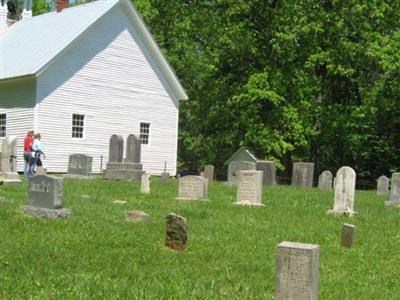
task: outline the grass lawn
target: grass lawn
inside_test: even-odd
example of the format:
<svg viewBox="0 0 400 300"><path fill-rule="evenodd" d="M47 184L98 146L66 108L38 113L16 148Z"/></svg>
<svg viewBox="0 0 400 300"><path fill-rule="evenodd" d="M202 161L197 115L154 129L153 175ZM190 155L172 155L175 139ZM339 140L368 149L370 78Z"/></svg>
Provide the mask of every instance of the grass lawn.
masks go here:
<svg viewBox="0 0 400 300"><path fill-rule="evenodd" d="M176 201L178 185L176 179L165 185L156 178L152 180L151 195L139 194L139 183L105 181L100 178L92 181L64 180L65 207L72 209L72 217L64 220L45 220L25 216L17 210L19 206L27 203L27 184L0 187L0 195L8 200L0 206L0 299L218 299L274 299L276 245L284 240L320 244L320 299L400 299L400 209L384 207L385 197L378 197L375 191L360 191L356 193L355 210L359 213L353 218L327 215L326 211L333 208L333 193L310 189L299 189L286 186L266 187L263 192L264 207L245 207L232 205L236 198L236 188L216 182L209 187L209 201ZM171 211L188 218L189 238L187 251L176 253L165 247L165 217ZM350 250L339 246L342 223L356 224L355 244ZM128 210L142 210L152 216L148 222L136 224L126 222L123 215ZM113 204L113 200L126 200L127 204Z"/></svg>

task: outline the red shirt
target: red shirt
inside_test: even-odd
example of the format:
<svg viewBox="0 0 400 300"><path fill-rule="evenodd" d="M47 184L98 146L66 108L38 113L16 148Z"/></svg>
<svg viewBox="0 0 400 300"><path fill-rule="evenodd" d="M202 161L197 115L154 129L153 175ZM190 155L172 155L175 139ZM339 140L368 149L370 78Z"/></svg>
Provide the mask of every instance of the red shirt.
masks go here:
<svg viewBox="0 0 400 300"><path fill-rule="evenodd" d="M31 148L33 140L33 137L29 135L25 137L24 142L24 151L26 152L30 152L32 151Z"/></svg>

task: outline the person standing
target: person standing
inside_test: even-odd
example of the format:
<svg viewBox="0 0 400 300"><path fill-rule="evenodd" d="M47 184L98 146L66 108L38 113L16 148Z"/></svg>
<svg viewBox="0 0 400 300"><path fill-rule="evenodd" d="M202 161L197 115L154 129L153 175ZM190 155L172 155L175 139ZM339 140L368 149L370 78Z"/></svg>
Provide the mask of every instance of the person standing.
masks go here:
<svg viewBox="0 0 400 300"><path fill-rule="evenodd" d="M25 164L24 167L24 175L27 179L32 174L31 169L32 159L32 149L34 132L33 130L29 130L27 133L26 137L24 139L24 151L23 155Z"/></svg>
<svg viewBox="0 0 400 300"><path fill-rule="evenodd" d="M41 137L40 133L36 133L34 136L34 141L32 147L33 161L31 169L32 173L35 171L36 166L42 166L41 155L42 157L42 154L45 159L45 155L42 149L41 138Z"/></svg>

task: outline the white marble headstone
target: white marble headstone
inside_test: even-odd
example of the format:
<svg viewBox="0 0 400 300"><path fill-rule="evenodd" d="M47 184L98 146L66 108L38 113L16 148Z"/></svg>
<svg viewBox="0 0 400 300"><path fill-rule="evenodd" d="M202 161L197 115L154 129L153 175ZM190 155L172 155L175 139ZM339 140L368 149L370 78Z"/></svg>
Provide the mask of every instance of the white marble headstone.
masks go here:
<svg viewBox="0 0 400 300"><path fill-rule="evenodd" d="M262 197L263 175L263 171L258 171L249 170L247 171L239 171L238 181L237 186L237 201L235 204L251 205L262 206Z"/></svg>
<svg viewBox="0 0 400 300"><path fill-rule="evenodd" d="M208 196L208 180L201 176L197 176L189 175L190 176L179 177L179 195L177 199L182 200L206 200Z"/></svg>
<svg viewBox="0 0 400 300"><path fill-rule="evenodd" d="M355 186L356 182L356 174L354 170L350 167L344 166L339 169L336 175L336 182L334 198L334 205L333 210L329 210L328 213L339 214L345 213L351 216L355 213L354 210Z"/></svg>

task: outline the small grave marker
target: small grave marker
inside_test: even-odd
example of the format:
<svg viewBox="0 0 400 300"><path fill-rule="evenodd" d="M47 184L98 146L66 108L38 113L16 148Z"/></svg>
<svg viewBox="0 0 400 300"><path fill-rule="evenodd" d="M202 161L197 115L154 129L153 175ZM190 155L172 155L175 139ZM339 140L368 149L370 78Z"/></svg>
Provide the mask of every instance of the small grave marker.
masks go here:
<svg viewBox="0 0 400 300"><path fill-rule="evenodd" d="M208 182L204 177L198 176L188 175L190 176L184 176L179 179L179 195L177 199L182 200L207 200L208 194Z"/></svg>
<svg viewBox="0 0 400 300"><path fill-rule="evenodd" d="M293 164L292 177L292 181L291 185L293 186L304 187L312 187L313 185L314 167L314 163L298 162Z"/></svg>
<svg viewBox="0 0 400 300"><path fill-rule="evenodd" d="M389 193L389 179L385 176L381 176L378 178L377 185L377 194L380 195L388 195Z"/></svg>
<svg viewBox="0 0 400 300"><path fill-rule="evenodd" d="M263 171L255 171L249 170L251 171L240 171L239 174L237 193L237 201L235 204L249 205L258 206L262 206L262 193L263 175Z"/></svg>
<svg viewBox="0 0 400 300"><path fill-rule="evenodd" d="M145 173L141 175L141 182L140 193L150 193L150 175Z"/></svg>
<svg viewBox="0 0 400 300"><path fill-rule="evenodd" d="M186 219L184 217L177 215L173 213L168 213L166 220L166 246L174 250L183 251L186 247L188 236L188 227Z"/></svg>
<svg viewBox="0 0 400 300"><path fill-rule="evenodd" d="M355 232L355 225L345 223L345 224L342 225L341 244L343 246L348 248L352 246Z"/></svg>

